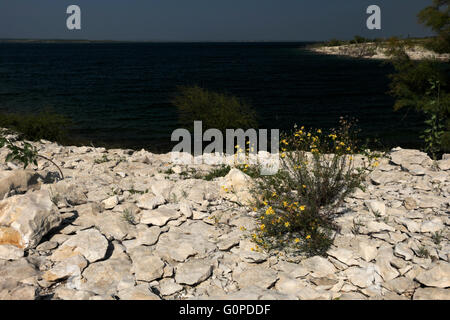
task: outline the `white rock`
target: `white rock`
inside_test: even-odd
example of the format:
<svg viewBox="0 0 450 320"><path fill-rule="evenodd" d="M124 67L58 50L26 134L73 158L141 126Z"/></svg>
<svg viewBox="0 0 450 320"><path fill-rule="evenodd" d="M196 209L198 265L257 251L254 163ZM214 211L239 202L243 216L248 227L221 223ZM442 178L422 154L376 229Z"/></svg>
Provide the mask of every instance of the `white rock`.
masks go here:
<svg viewBox="0 0 450 320"><path fill-rule="evenodd" d="M358 265L358 263L355 258L355 254L350 250L342 248L333 248L335 249L331 249L326 253L329 255L333 257L347 265L347 266Z"/></svg>
<svg viewBox="0 0 450 320"><path fill-rule="evenodd" d="M370 244L366 242L361 241L358 245L359 253L363 259L367 262L369 262L375 259L377 255L378 251L376 246L372 244Z"/></svg>
<svg viewBox="0 0 450 320"><path fill-rule="evenodd" d="M426 221L422 223L420 230L420 232L425 233L434 233L439 231L443 229L444 227L443 223L442 222L439 218L434 218L436 219Z"/></svg>
<svg viewBox="0 0 450 320"><path fill-rule="evenodd" d="M158 209L152 210L146 210L142 212L142 214L140 222L143 224L153 225L158 226L162 226L166 225L168 221L174 220L180 217L180 213L175 210L171 209L167 207L159 207Z"/></svg>
<svg viewBox="0 0 450 320"><path fill-rule="evenodd" d="M183 291L183 286L180 285L175 282L174 279L164 279L159 282L160 288L160 292L162 296L169 296L181 291L182 289Z"/></svg>
<svg viewBox="0 0 450 320"><path fill-rule="evenodd" d="M368 208L373 214L378 215L385 216L386 214L386 207L384 203L380 201L370 200L364 202L365 204Z"/></svg>
<svg viewBox="0 0 450 320"><path fill-rule="evenodd" d="M28 194L10 197L0 202L0 244L11 244L23 249L33 248L37 246L44 235L60 224L62 220L58 212L57 207L53 204L47 191L37 191Z"/></svg>
<svg viewBox="0 0 450 320"><path fill-rule="evenodd" d="M141 284L134 287L124 289L118 292L117 296L118 296L120 300L161 300L158 296L151 292L149 286L145 284Z"/></svg>
<svg viewBox="0 0 450 320"><path fill-rule="evenodd" d="M345 270L344 272L347 277L352 284L358 287L362 288L366 288L372 285L375 281L375 269L373 265L368 266L370 267L365 268L355 267L351 267Z"/></svg>
<svg viewBox="0 0 450 320"><path fill-rule="evenodd" d="M183 201L181 202L180 203L180 211L185 217L190 218L191 218L193 214L191 205L187 201Z"/></svg>
<svg viewBox="0 0 450 320"><path fill-rule="evenodd" d="M243 289L247 287L255 286L259 287L263 289L267 289L273 285L278 279L278 275L274 270L265 268L258 265L248 269L239 274L235 279L238 282L239 288Z"/></svg>
<svg viewBox="0 0 450 320"><path fill-rule="evenodd" d="M410 249L406 243L399 243L395 246L394 250L394 254L398 256L403 258L408 261L412 259L414 255L414 252Z"/></svg>
<svg viewBox="0 0 450 320"><path fill-rule="evenodd" d="M440 262L431 269L426 271L424 271L418 274L415 279L426 286L440 288L442 289L450 287L450 264L446 262Z"/></svg>
<svg viewBox="0 0 450 320"><path fill-rule="evenodd" d="M86 259L81 255L77 255L68 258L60 262L50 270L45 272L42 277L45 280L49 282L54 282L71 277L81 276L81 272L87 267L88 263Z"/></svg>
<svg viewBox="0 0 450 320"><path fill-rule="evenodd" d="M102 201L103 204L105 209L109 210L114 208L115 207L119 204L119 197L116 195L113 196Z"/></svg>
<svg viewBox="0 0 450 320"><path fill-rule="evenodd" d="M161 195L155 196L149 193L146 193L139 197L137 204L138 207L143 209L150 210L157 208L157 207L166 203L166 199Z"/></svg>
<svg viewBox="0 0 450 320"><path fill-rule="evenodd" d="M312 275L316 277L324 277L328 275L333 274L337 271L333 264L323 257L317 256L303 260L300 264L308 270L308 271L312 272Z"/></svg>
<svg viewBox="0 0 450 320"><path fill-rule="evenodd" d="M138 234L137 235L137 242L142 245L146 245L150 246L155 244L158 240L161 233L161 228L160 228L156 226L149 227L145 225L138 225L137 230Z"/></svg>
<svg viewBox="0 0 450 320"><path fill-rule="evenodd" d="M93 229L84 230L79 232L74 236L70 236L68 240L63 243L52 255L50 259L54 261L61 261L76 255L81 254L91 263L102 259L105 257L108 247L108 241L97 229L93 228Z"/></svg>
<svg viewBox="0 0 450 320"><path fill-rule="evenodd" d="M378 233L384 231L390 231L394 232L395 230L396 229L382 222L370 221L369 221L365 227L365 228L367 231L367 233Z"/></svg>
<svg viewBox="0 0 450 320"><path fill-rule="evenodd" d="M179 284L195 285L208 279L212 275L213 266L211 262L206 260L199 260L195 259L181 264L177 266L175 274L175 281Z"/></svg>
<svg viewBox="0 0 450 320"><path fill-rule="evenodd" d="M0 259L7 260L17 260L23 257L24 255L24 250L13 245L0 245Z"/></svg>
<svg viewBox="0 0 450 320"><path fill-rule="evenodd" d="M426 288L418 288L415 292L412 300L450 300L450 289L427 288Z"/></svg>
<svg viewBox="0 0 450 320"><path fill-rule="evenodd" d="M123 258L119 259L115 258L111 258L107 260L90 264L83 272L83 277L87 280L81 284L81 289L93 292L100 295L111 295L117 292L119 283L124 280L128 280L131 274L131 264L128 258Z"/></svg>
<svg viewBox="0 0 450 320"><path fill-rule="evenodd" d="M165 263L157 256L153 255L149 247L140 246L133 249L129 252L133 263L132 269L131 271L135 274L136 280L144 281L149 282L162 278L164 273L164 269Z"/></svg>

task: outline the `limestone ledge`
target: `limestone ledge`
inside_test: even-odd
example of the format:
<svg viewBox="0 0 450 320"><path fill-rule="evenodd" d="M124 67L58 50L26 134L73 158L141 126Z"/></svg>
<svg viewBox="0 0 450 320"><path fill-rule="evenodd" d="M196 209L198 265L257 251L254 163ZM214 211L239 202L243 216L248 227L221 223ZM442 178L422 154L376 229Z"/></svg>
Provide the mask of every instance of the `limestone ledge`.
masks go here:
<svg viewBox="0 0 450 320"><path fill-rule="evenodd" d="M0 149L0 269L0 299L151 299L407 299L450 299L449 189L450 157L434 162L425 154L417 150L393 149L368 176L365 191L358 190L346 200L336 220L340 230L327 257L301 258L253 251L248 234L257 225L252 209L243 205L251 196L248 190L252 180L235 168L226 177L208 181L193 178L195 173L208 172L214 167L206 164L186 165L170 163L170 154L153 154L143 150L139 151L85 147L66 147L46 141L36 144L40 152L60 164L66 178L59 182L56 168L46 161L39 161L38 167L24 171L13 163L5 163L6 149Z"/></svg>

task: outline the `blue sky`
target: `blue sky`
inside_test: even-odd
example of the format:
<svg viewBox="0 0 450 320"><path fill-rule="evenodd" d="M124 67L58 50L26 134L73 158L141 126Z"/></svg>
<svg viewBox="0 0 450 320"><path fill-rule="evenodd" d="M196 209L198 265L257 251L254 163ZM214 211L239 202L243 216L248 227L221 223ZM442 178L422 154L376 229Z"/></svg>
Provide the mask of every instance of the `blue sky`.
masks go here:
<svg viewBox="0 0 450 320"><path fill-rule="evenodd" d="M421 9L430 4L432 0L245 0L68 0L1 0L0 5L0 38L88 39L97 40L143 40L166 41L281 41L286 40L297 41L327 40L332 38L349 39L356 35L371 37L406 36L430 36L429 30L418 24L416 16ZM82 12L82 31L69 31L66 27L66 8L72 4L80 5ZM366 25L366 8L374 3L382 8L382 30L367 30Z"/></svg>

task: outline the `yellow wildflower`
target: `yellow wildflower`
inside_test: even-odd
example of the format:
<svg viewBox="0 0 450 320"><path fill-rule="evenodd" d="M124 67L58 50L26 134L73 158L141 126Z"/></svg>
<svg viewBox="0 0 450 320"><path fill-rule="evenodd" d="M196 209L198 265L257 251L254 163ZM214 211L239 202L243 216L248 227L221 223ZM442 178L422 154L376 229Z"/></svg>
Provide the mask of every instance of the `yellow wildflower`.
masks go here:
<svg viewBox="0 0 450 320"><path fill-rule="evenodd" d="M312 237L309 235L307 235L306 238L308 240Z"/></svg>

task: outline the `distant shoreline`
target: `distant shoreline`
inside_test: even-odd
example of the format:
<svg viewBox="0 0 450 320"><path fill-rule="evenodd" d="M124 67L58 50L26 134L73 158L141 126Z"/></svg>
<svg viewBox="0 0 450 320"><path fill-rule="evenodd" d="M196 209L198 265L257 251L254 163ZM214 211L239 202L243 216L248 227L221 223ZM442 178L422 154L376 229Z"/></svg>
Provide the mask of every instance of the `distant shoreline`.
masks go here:
<svg viewBox="0 0 450 320"><path fill-rule="evenodd" d="M387 60L392 57L387 52L388 48L384 43L366 42L368 43L349 44L334 46L321 45L314 47L309 47L308 49L314 52L329 55L345 56L354 58L358 58L380 60ZM439 54L429 50L419 45L414 45L405 49L405 51L412 60L436 59L442 61L450 61L450 54Z"/></svg>
<svg viewBox="0 0 450 320"><path fill-rule="evenodd" d="M0 39L0 43L125 43L129 44L136 43L168 43L166 44L175 43L227 43L281 43L295 43L316 44L321 42L319 41L296 41L292 40L274 41L261 40L249 41L240 40L238 41L231 40L227 41L186 41L156 40L99 40L77 39L17 39Z"/></svg>

